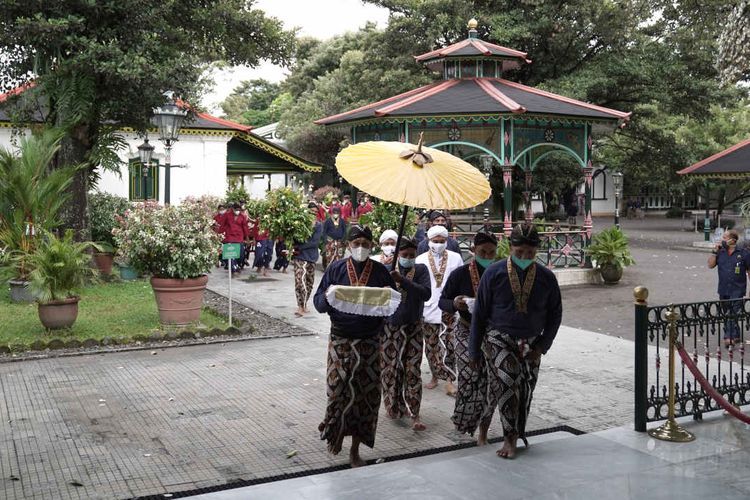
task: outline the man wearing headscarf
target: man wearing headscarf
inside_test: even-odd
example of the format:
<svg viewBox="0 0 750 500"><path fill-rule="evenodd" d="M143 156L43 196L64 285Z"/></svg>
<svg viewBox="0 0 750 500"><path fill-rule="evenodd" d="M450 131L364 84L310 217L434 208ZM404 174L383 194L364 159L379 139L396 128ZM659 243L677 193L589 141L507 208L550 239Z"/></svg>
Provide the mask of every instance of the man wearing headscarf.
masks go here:
<svg viewBox="0 0 750 500"><path fill-rule="evenodd" d="M292 259L294 271L295 285L295 293L297 301L297 309L295 316L300 317L309 312L307 308L307 302L312 293L315 276L315 265L319 257L319 246L323 231L322 224L316 220L311 237L305 242L295 242ZM314 215L318 212L318 207L316 203L312 201L308 203L308 210Z"/></svg>
<svg viewBox="0 0 750 500"><path fill-rule="evenodd" d="M473 305L479 285L480 279L484 272L495 260L498 240L491 232L480 231L475 234L472 245L473 259L451 273L443 289L439 303L441 310L454 317L458 314L458 320L454 322L453 336L455 357L455 366L451 366L457 376L457 389L455 409L452 419L458 431L474 435L479 422L483 400L483 396L486 392L486 378L482 362L477 370L471 368L468 347Z"/></svg>
<svg viewBox="0 0 750 500"><path fill-rule="evenodd" d="M444 319L450 321L449 314L444 318L439 306L439 301L442 290L450 274L464 264L460 255L445 248L449 233L443 225L435 225L428 230L429 251L416 257L416 263L425 265L429 271L431 284L431 297L425 304L421 327L425 345L425 352L432 374L432 379L424 386L429 389L434 389L440 380L446 380L446 393L452 395L456 392L453 383L456 375L450 367L454 364L452 360L453 350L449 325Z"/></svg>
<svg viewBox="0 0 750 500"><path fill-rule="evenodd" d="M402 298L399 306L395 313L387 319L381 339L381 377L384 406L389 417L399 419L406 415L412 417L412 430L419 431L426 429L420 418L420 411L422 391L421 370L423 347L422 332L420 326L425 301L429 300L431 293L430 281L428 269L422 264L415 264L417 243L412 238L402 237L400 246L397 269L392 274Z"/></svg>
<svg viewBox="0 0 750 500"><path fill-rule="evenodd" d="M396 242L398 238L398 235L395 230L387 229L380 235L379 239L380 253L371 257L386 266L390 270L392 267L393 261L396 251L395 253Z"/></svg>
<svg viewBox="0 0 750 500"><path fill-rule="evenodd" d="M334 206L331 210L331 216L327 218L323 225L323 235L326 240L325 253L325 266L327 267L344 256L345 248L346 222L341 219L341 206Z"/></svg>
<svg viewBox="0 0 750 500"><path fill-rule="evenodd" d="M350 464L354 467L365 465L359 454L359 444L363 443L372 449L374 445L381 394L380 369L380 336L385 322L383 317L352 314L340 311L330 304L326 295L329 287L335 285L383 288L387 287L396 288L395 282L385 266L368 257L373 244L372 232L369 228L356 225L351 227L348 237L350 257L335 262L326 270L314 297L314 305L319 313L328 313L331 323L327 362L327 405L324 419L319 428L321 439L327 441L329 453L336 454L341 452L344 436L352 436L352 446L350 452Z"/></svg>
<svg viewBox="0 0 750 500"><path fill-rule="evenodd" d="M469 343L469 351L472 367L478 368L483 346L487 368L488 384L486 402L480 426L480 442L486 441L486 433L497 405L504 433L504 444L497 454L501 458L513 458L516 453L517 440L521 438L527 446L525 429L533 393L537 381L541 357L551 346L561 324L562 312L561 294L555 275L545 267L535 262L540 237L534 224L524 223L516 225L510 236L511 254L509 258L491 265L481 278L473 311Z"/></svg>
<svg viewBox="0 0 750 500"><path fill-rule="evenodd" d="M429 219L432 227L437 226L441 226L445 227L447 233L447 219L444 213L437 210L432 210L429 215ZM449 236L446 239L447 250L457 253L462 257L462 253L458 241ZM429 237L420 242L418 246L417 253L418 256L428 252L429 248Z"/></svg>

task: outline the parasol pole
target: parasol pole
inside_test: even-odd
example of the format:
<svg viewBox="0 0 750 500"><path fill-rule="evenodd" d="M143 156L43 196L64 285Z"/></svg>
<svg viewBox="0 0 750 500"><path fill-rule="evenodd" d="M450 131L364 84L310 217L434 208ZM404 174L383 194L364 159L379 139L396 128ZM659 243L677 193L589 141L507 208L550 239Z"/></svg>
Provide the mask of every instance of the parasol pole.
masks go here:
<svg viewBox="0 0 750 500"><path fill-rule="evenodd" d="M406 219L408 214L408 206L403 204L403 211L397 238L396 245L396 249L393 258L392 267L392 271L397 269L397 265L400 248L400 244L404 230L405 226Z"/></svg>

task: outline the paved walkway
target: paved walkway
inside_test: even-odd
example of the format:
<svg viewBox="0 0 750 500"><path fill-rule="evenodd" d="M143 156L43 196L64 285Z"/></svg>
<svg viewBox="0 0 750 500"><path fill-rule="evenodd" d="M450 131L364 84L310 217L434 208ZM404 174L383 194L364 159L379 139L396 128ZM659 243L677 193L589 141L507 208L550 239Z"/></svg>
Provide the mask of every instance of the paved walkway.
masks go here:
<svg viewBox="0 0 750 500"><path fill-rule="evenodd" d="M567 498L581 500L598 500L604 498L616 500L666 499L701 500L708 498L745 500L750 496L750 435L746 426L735 420L718 416L701 423L683 422L684 426L697 435L696 441L689 443L672 443L656 440L626 428L618 428L579 437L559 433L531 438L529 450L521 449L516 460L501 460L495 456L496 446L473 448L351 470L345 470L198 496L200 500L264 500L296 498L300 499L373 500L385 498L404 498L476 499L485 498L552 500Z"/></svg>
<svg viewBox="0 0 750 500"><path fill-rule="evenodd" d="M0 429L0 498L120 498L197 489L242 479L265 477L345 463L347 457L329 457L316 429L323 412L327 317L315 314L303 319L292 319L293 299L291 276L280 275L275 282L235 283L237 301L316 331L318 336L272 339L167 349L96 355L0 364L0 416L5 424ZM628 341L564 327L551 353L545 358L529 430L566 424L587 432L627 423L631 418L632 345ZM451 445L461 441L449 421L454 401L436 390L425 392L422 415L429 431L415 434L404 422L389 421L382 414L375 448L362 453L367 460ZM210 287L220 292L225 277L213 276Z"/></svg>

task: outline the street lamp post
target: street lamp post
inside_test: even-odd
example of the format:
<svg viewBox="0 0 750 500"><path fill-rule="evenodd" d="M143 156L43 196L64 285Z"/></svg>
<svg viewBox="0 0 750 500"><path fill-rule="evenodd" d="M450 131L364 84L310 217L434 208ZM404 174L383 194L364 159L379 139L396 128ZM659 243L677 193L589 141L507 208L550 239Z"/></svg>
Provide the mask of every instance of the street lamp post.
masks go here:
<svg viewBox="0 0 750 500"><path fill-rule="evenodd" d="M170 205L171 158L171 149L178 140L180 129L188 111L179 108L174 101L172 92L167 92L165 95L169 101L164 105L153 109L154 115L151 122L159 128L159 139L163 144L165 148L165 205Z"/></svg>
<svg viewBox="0 0 750 500"><path fill-rule="evenodd" d="M147 183L149 170L154 149L155 149L153 145L149 144L148 138L146 137L143 143L137 147L142 170L142 194L144 202L147 201Z"/></svg>
<svg viewBox="0 0 750 500"><path fill-rule="evenodd" d="M620 229L620 222L619 218L620 214L620 202L619 200L623 183L623 174L620 172L614 172L612 175L613 182L615 194L615 215L614 222L617 229Z"/></svg>

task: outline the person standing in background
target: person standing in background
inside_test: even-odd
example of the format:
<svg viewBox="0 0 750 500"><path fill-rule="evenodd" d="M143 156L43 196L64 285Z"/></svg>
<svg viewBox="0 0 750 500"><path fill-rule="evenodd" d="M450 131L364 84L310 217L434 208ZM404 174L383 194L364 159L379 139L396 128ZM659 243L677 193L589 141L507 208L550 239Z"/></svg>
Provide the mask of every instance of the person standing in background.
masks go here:
<svg viewBox="0 0 750 500"><path fill-rule="evenodd" d="M304 242L295 242L292 260L294 269L295 287L295 292L297 303L297 309L294 316L301 317L308 312L307 303L313 291L315 275L315 265L319 258L319 247L323 232L322 224L317 220L314 225L313 232L310 238ZM308 203L308 209L314 216L318 211L318 205L312 201Z"/></svg>

